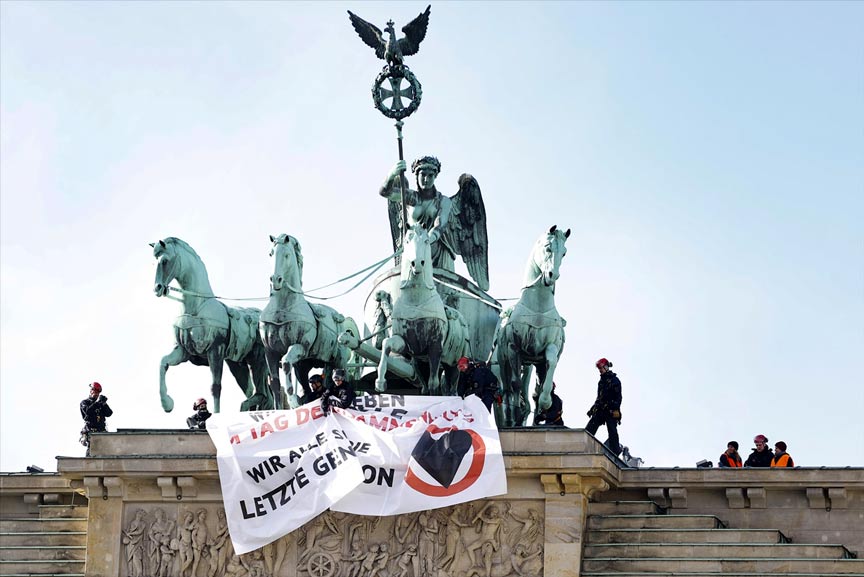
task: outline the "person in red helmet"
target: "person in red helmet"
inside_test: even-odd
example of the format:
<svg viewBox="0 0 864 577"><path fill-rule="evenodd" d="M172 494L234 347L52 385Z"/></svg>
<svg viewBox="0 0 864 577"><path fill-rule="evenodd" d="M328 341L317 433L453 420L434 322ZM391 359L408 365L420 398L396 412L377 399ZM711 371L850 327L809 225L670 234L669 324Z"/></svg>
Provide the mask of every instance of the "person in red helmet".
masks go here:
<svg viewBox="0 0 864 577"><path fill-rule="evenodd" d="M616 374L611 371L612 363L605 358L601 358L595 364L600 374L597 396L595 402L587 413L590 419L584 429L593 435L601 425L606 425L609 438L605 444L616 456L621 452L617 427L621 421L621 415L620 408L622 400L621 383Z"/></svg>
<svg viewBox="0 0 864 577"><path fill-rule="evenodd" d="M82 400L79 406L81 415L85 422L84 428L82 428L79 440L87 449L87 457L90 453L90 432L104 432L106 429L106 418L111 416L114 413L107 403L107 397L101 394L103 389L99 382L94 382L89 385L90 389L89 395L86 399Z"/></svg>
<svg viewBox="0 0 864 577"><path fill-rule="evenodd" d="M483 361L472 361L466 357L461 357L457 362L457 367L460 373L457 388L457 394L464 399L472 393L479 398L490 412L496 397L499 393L499 380Z"/></svg>
<svg viewBox="0 0 864 577"><path fill-rule="evenodd" d="M206 429L206 421L210 418L211 414L208 410L207 405L207 401L203 398L198 398L193 405L193 409L197 412L186 420L187 426L191 429Z"/></svg>
<svg viewBox="0 0 864 577"><path fill-rule="evenodd" d="M768 446L768 438L764 435L759 434L754 439L755 448L748 457L744 464L745 467L770 467L774 454Z"/></svg>

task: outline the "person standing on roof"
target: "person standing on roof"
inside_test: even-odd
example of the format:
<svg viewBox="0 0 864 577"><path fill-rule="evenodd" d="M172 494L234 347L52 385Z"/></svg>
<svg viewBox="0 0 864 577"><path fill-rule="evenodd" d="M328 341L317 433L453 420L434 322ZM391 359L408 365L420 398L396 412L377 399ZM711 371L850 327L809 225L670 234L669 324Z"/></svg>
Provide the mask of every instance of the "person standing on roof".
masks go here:
<svg viewBox="0 0 864 577"><path fill-rule="evenodd" d="M738 451L739 445L737 441L730 441L727 445L727 450L720 455L718 466L721 468L739 468L743 466L741 457Z"/></svg>
<svg viewBox="0 0 864 577"><path fill-rule="evenodd" d="M82 400L79 406L81 415L85 422L79 441L87 448L87 457L90 453L90 432L104 432L106 429L106 418L111 416L114 413L107 403L107 397L101 394L103 389L99 382L94 382L89 385L90 389L89 395L86 399Z"/></svg>
<svg viewBox="0 0 864 577"><path fill-rule="evenodd" d="M617 427L621 421L621 415L620 408L622 400L621 383L616 374L610 370L613 366L611 362L605 358L601 358L595 364L600 374L597 397L587 415L591 418L584 429L593 435L601 425L606 425L609 438L605 444L616 456L621 452Z"/></svg>
<svg viewBox="0 0 864 577"><path fill-rule="evenodd" d="M787 446L784 441L775 442L775 452L770 464L771 467L795 467L794 463L790 455L786 452Z"/></svg>
<svg viewBox="0 0 864 577"><path fill-rule="evenodd" d="M770 467L774 456L772 452L768 447L768 439L766 436L759 434L754 439L755 448L753 451L748 457L744 464L745 467Z"/></svg>

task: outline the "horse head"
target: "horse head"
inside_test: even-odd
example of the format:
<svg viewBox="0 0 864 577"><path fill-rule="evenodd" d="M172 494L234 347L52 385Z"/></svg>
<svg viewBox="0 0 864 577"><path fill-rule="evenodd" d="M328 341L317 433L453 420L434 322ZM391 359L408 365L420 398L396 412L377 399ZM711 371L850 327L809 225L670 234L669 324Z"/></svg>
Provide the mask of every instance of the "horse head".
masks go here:
<svg viewBox="0 0 864 577"><path fill-rule="evenodd" d="M301 247L297 239L284 233L276 237L271 235L270 239L273 244L269 255L274 258L274 272L270 278L272 291L279 291L286 287L293 292L301 291L303 259Z"/></svg>
<svg viewBox="0 0 864 577"><path fill-rule="evenodd" d="M154 292L157 297L165 296L168 292L170 283L177 277L178 269L180 268L174 243L167 243L163 240L160 240L156 243L149 243L153 250L153 255L157 260L157 264L154 285Z"/></svg>
<svg viewBox="0 0 864 577"><path fill-rule="evenodd" d="M539 238L534 247L531 261L535 270L532 271L533 284L541 280L544 286L553 286L560 276L560 266L563 258L567 253L565 244L570 235L570 228L566 232L557 229L557 225L553 225L548 232Z"/></svg>
<svg viewBox="0 0 864 577"><path fill-rule="evenodd" d="M425 289L434 290L431 243L427 231L420 226L415 225L406 234L403 246L403 253L401 259L401 289L416 287L419 281Z"/></svg>

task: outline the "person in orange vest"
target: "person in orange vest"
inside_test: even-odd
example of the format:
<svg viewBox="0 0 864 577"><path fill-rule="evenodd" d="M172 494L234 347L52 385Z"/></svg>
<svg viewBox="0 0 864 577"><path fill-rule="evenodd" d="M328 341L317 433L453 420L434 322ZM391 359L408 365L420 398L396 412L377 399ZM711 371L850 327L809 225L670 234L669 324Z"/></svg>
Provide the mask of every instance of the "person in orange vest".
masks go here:
<svg viewBox="0 0 864 577"><path fill-rule="evenodd" d="M775 444L775 451L770 466L773 467L795 467L793 460L790 455L786 452L787 447L786 442L780 441Z"/></svg>
<svg viewBox="0 0 864 577"><path fill-rule="evenodd" d="M738 452L739 445L737 441L730 441L727 445L727 450L723 453L721 455L719 459L719 467L724 468L739 468L743 467L742 460Z"/></svg>

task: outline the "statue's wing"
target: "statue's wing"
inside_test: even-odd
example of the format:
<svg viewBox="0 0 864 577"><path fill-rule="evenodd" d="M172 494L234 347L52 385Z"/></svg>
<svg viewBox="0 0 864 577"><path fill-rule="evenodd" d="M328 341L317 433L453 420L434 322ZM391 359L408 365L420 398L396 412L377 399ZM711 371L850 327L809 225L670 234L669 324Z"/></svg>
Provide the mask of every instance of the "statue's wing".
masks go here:
<svg viewBox="0 0 864 577"><path fill-rule="evenodd" d="M380 59L384 59L386 44L382 35L382 31L372 24L366 21L349 11L348 12L350 20L355 30L363 41L366 44L375 50L376 56Z"/></svg>
<svg viewBox="0 0 864 577"><path fill-rule="evenodd" d="M431 6L430 4L426 10L408 24L401 29L405 36L399 40L402 56L409 56L417 53L419 49L419 45L425 37L428 25Z"/></svg>
<svg viewBox="0 0 864 577"><path fill-rule="evenodd" d="M451 213L448 225L448 240L455 251L463 257L470 275L482 290L488 290L489 286L488 257L488 240L485 207L479 186L475 178L469 174L462 174L459 179L459 192L451 198L452 204Z"/></svg>

